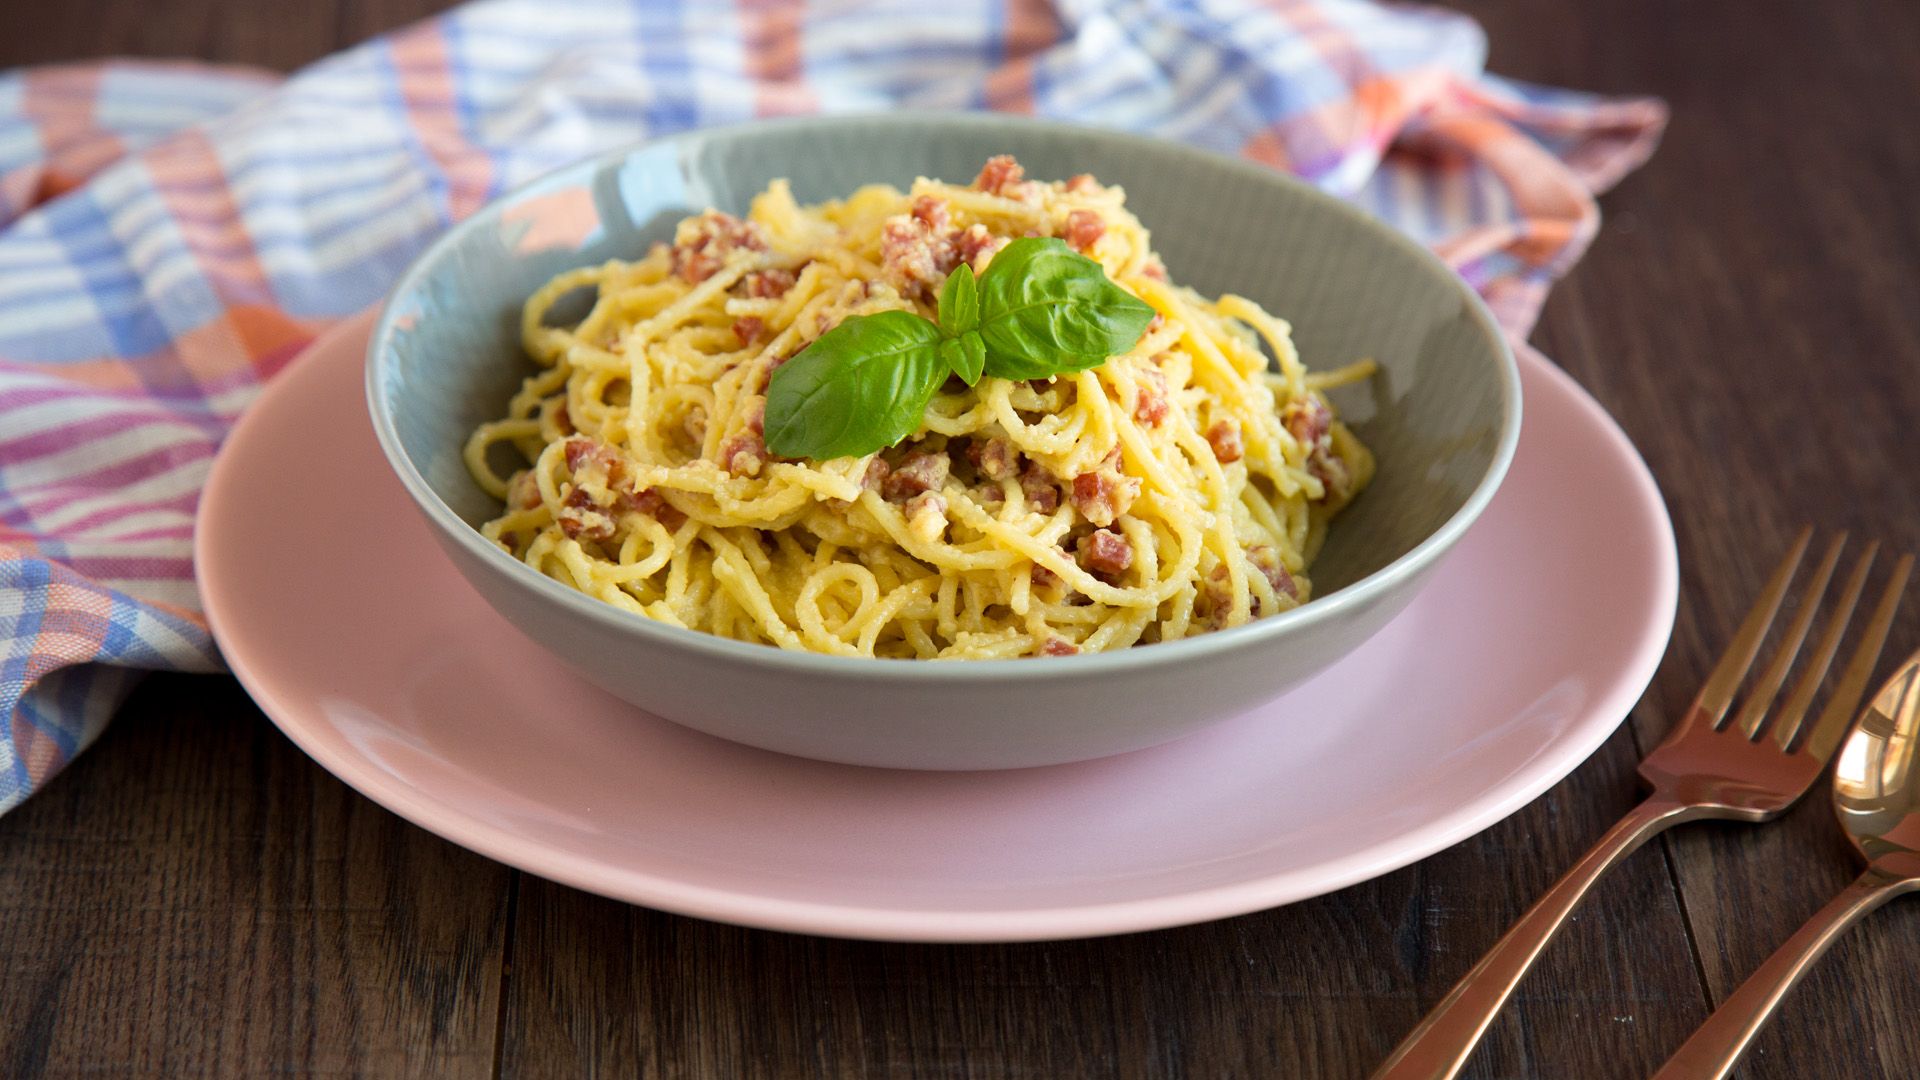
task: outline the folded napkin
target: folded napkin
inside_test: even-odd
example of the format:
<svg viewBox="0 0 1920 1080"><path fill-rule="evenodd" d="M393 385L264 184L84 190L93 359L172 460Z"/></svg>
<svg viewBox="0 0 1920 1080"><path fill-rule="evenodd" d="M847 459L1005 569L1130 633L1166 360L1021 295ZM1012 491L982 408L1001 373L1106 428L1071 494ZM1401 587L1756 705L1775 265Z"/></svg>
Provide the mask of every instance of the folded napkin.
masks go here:
<svg viewBox="0 0 1920 1080"><path fill-rule="evenodd" d="M221 660L199 611L190 556L194 511L213 453L260 387L327 326L376 302L412 257L441 230L508 188L586 154L655 135L769 115L906 108L1006 110L1143 132L1265 162L1369 209L1432 247L1482 293L1517 343L1531 326L1549 284L1583 253L1599 223L1593 197L1651 154L1667 115L1658 100L1602 98L1515 83L1484 74L1485 41L1476 23L1453 12L1343 0L962 0L804 6L779 0L485 0L321 61L287 79L244 69L121 61L0 73L0 718L0 812L20 802L94 739L144 670L219 671Z"/></svg>

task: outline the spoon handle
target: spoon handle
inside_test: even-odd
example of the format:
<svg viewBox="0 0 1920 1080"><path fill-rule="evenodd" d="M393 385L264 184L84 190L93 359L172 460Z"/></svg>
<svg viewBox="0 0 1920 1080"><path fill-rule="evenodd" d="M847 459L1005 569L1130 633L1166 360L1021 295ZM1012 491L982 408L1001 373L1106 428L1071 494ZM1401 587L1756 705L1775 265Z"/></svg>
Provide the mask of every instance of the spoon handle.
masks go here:
<svg viewBox="0 0 1920 1080"><path fill-rule="evenodd" d="M1657 796L1642 803L1615 825L1579 862L1554 884L1455 986L1371 1076L1369 1080L1448 1080L1457 1074L1508 997L1587 892L1613 866L1663 829L1693 816L1694 808Z"/></svg>
<svg viewBox="0 0 1920 1080"><path fill-rule="evenodd" d="M1895 896L1920 887L1920 880L1892 874L1872 866L1814 915L1718 1007L1700 1029L1661 1067L1651 1080L1720 1080L1730 1074L1752 1040L1787 993L1838 938L1859 919Z"/></svg>

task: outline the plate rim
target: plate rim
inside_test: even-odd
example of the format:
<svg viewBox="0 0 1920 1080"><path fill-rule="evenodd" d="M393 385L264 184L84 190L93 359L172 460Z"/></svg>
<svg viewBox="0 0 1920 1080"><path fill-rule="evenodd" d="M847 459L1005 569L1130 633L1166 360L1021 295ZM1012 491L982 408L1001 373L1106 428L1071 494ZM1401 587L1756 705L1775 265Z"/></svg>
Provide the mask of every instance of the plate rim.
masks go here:
<svg viewBox="0 0 1920 1080"><path fill-rule="evenodd" d="M1507 818L1572 772L1618 728L1650 682L1670 640L1678 604L1678 555L1672 523L1651 472L1618 423L1571 377L1531 349L1515 350L1517 362L1564 393L1613 450L1610 461L1628 480L1658 538L1645 624L1622 676L1582 707L1590 718L1574 726L1497 784L1447 813L1339 858L1227 884L1107 903L992 909L885 908L747 894L633 869L527 841L408 787L395 775L362 768L316 736L255 666L246 649L229 648L222 611L227 603L213 557L229 476L243 471L242 455L229 451L250 439L259 405L298 382L288 377L330 349L360 355L354 340L372 331L374 308L336 324L302 350L244 413L212 463L193 540L206 617L231 671L278 729L336 778L402 818L462 847L561 884L655 909L762 929L870 940L975 943L1084 938L1167 928L1231 917L1324 895L1422 860Z"/></svg>

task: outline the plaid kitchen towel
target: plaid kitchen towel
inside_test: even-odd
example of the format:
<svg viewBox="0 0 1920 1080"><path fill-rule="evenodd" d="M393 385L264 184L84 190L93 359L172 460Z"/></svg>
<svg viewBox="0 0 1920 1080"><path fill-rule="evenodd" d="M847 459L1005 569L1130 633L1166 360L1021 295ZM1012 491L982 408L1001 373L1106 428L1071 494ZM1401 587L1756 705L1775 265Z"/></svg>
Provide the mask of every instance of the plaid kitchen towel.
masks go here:
<svg viewBox="0 0 1920 1080"><path fill-rule="evenodd" d="M811 3L778 0L484 0L322 61L286 79L241 69L111 62L0 73L0 719L0 812L20 802L97 736L142 670L218 671L221 661L198 611L190 557L196 498L223 435L265 382L326 326L377 301L409 260L440 231L505 189L581 156L653 135L768 115L903 108L998 109L1143 132L1261 161L1362 205L1433 247L1484 295L1517 341L1528 331L1548 287L1586 248L1599 222L1593 196L1648 157L1666 120L1659 101L1610 99L1519 84L1485 74L1482 31L1458 13L1349 0L979 0Z"/></svg>

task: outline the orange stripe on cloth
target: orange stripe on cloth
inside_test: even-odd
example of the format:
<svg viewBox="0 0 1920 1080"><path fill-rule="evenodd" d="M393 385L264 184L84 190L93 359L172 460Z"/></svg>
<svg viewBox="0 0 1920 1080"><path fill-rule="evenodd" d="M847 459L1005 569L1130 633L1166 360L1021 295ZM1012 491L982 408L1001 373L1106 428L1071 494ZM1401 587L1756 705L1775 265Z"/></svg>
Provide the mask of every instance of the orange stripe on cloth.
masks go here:
<svg viewBox="0 0 1920 1080"><path fill-rule="evenodd" d="M45 614L31 644L24 676L29 685L57 668L92 660L100 654L110 622L112 600L102 592L57 581L48 584L43 601ZM17 714L11 720L15 751L26 767L29 783L36 787L63 765L66 759L55 742Z"/></svg>
<svg viewBox="0 0 1920 1080"><path fill-rule="evenodd" d="M273 299L265 271L260 264L240 212L229 189L215 148L203 132L190 129L143 154L141 159L186 248L194 253L197 265L224 306L272 303Z"/></svg>
<svg viewBox="0 0 1920 1080"><path fill-rule="evenodd" d="M248 380L264 380L276 373L332 321L297 319L268 304L247 304L231 307L217 319L181 334L163 352L172 352L171 358L201 390L215 393L238 386L235 376L244 373ZM162 366L167 357L150 355L132 362L149 370Z"/></svg>
<svg viewBox="0 0 1920 1080"><path fill-rule="evenodd" d="M1251 138L1240 150L1244 156L1278 166L1315 169L1362 146L1379 154L1412 115L1432 105L1445 95L1452 76L1443 69L1414 69L1391 76L1382 74L1351 35L1328 17L1327 7L1316 0L1271 0L1264 5L1317 53L1322 63L1350 88L1349 93L1323 105L1291 115Z"/></svg>
<svg viewBox="0 0 1920 1080"><path fill-rule="evenodd" d="M1005 58L1002 64L987 74L984 81L983 96L987 107L999 111L1031 115L1036 111L1035 72L1045 50L1059 41L1062 29L1049 2L1045 0L1007 0L1007 26L1005 36Z"/></svg>
<svg viewBox="0 0 1920 1080"><path fill-rule="evenodd" d="M1431 118L1423 134L1426 138L1453 144L1484 164L1499 178L1523 221L1497 246L1534 267L1565 266L1584 252L1598 228L1599 214L1594 198L1578 177L1544 147L1495 116L1447 112ZM1474 230L1438 248L1443 259L1463 261L1492 249L1496 230Z"/></svg>
<svg viewBox="0 0 1920 1080"><path fill-rule="evenodd" d="M29 784L36 788L63 766L66 760L55 741L41 732L22 715L16 714L11 722L15 755L25 764Z"/></svg>
<svg viewBox="0 0 1920 1080"><path fill-rule="evenodd" d="M270 305L237 305L209 322L178 335L171 344L134 358L108 357L62 364L58 369L60 379L102 392L138 394L162 387L171 390L195 389L207 394L220 393L250 383L262 382L280 370L315 338L339 319L297 319Z"/></svg>
<svg viewBox="0 0 1920 1080"><path fill-rule="evenodd" d="M738 0L744 68L754 85L756 115L763 116L803 115L818 111L819 103L815 92L805 83L802 44L804 4L795 0Z"/></svg>
<svg viewBox="0 0 1920 1080"><path fill-rule="evenodd" d="M410 125L428 154L447 176L449 212L454 220L464 219L485 203L493 180L493 166L488 156L468 140L457 104L457 92L446 40L438 23L419 26L390 38L388 45Z"/></svg>
<svg viewBox="0 0 1920 1080"><path fill-rule="evenodd" d="M1375 76L1356 83L1348 96L1293 115L1257 132L1240 147L1241 155L1282 169L1316 168L1363 147L1372 154L1380 154L1415 116L1431 110L1449 97L1453 78L1444 69L1417 69L1394 76Z"/></svg>
<svg viewBox="0 0 1920 1080"><path fill-rule="evenodd" d="M42 539L0 524L0 563L40 558L59 563L57 558L42 554ZM206 616L201 612L161 600L137 596L138 603L142 606L179 619L204 628L207 624ZM31 676L36 679L46 672ZM102 618L110 618L110 614Z"/></svg>
<svg viewBox="0 0 1920 1080"><path fill-rule="evenodd" d="M56 369L60 380L83 384L92 389L103 391L138 391L142 385L127 359L112 357L63 363ZM1 355L0 362L16 364L24 368L38 368L39 364Z"/></svg>
<svg viewBox="0 0 1920 1080"><path fill-rule="evenodd" d="M1266 128L1255 132L1240 148L1240 155L1283 171L1294 171L1286 142L1274 128Z"/></svg>
<svg viewBox="0 0 1920 1080"><path fill-rule="evenodd" d="M95 119L103 71L96 65L72 65L29 70L23 78L22 113L36 126L45 158L28 202L43 202L60 196L126 153L120 140L100 128Z"/></svg>

